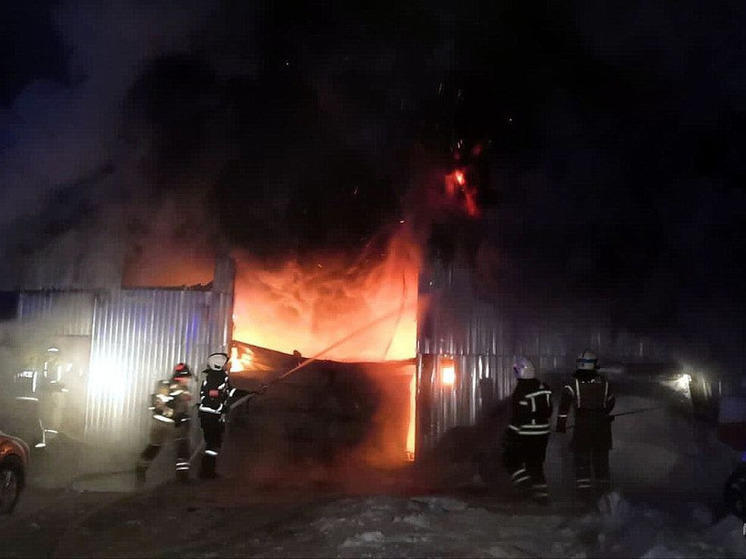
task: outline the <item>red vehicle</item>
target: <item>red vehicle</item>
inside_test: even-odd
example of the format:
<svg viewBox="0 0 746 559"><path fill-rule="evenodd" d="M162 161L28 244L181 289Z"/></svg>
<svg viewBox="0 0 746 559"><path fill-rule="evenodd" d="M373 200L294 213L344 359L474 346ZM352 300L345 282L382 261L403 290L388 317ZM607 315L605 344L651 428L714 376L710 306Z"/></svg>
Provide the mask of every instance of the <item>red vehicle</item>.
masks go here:
<svg viewBox="0 0 746 559"><path fill-rule="evenodd" d="M12 512L18 500L24 486L29 456L29 446L20 439L5 434L0 431L0 514L8 514Z"/></svg>

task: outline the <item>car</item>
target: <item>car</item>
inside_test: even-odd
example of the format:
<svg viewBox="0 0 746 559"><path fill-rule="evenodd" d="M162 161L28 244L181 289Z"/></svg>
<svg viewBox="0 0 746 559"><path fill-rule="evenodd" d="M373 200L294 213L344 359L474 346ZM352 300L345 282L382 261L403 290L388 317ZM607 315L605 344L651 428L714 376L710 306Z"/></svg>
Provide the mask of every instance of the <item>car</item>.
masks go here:
<svg viewBox="0 0 746 559"><path fill-rule="evenodd" d="M0 432L0 514L10 514L16 505L24 487L30 452L27 444L20 439Z"/></svg>

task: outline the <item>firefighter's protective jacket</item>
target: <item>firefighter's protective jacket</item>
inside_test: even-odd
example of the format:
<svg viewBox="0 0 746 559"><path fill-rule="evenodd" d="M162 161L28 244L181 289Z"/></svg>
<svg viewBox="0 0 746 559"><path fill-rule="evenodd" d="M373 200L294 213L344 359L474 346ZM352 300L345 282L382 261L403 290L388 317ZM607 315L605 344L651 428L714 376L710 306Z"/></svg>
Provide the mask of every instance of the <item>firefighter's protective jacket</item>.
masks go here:
<svg viewBox="0 0 746 559"><path fill-rule="evenodd" d="M573 380L565 385L563 389L558 412L557 425L557 431L565 432L570 409L574 408L575 418L574 431L571 445L575 451L598 450L608 450L612 448L611 425L612 418L609 414L613 410L615 403L615 397L611 390L607 379L595 371L577 370L573 376Z"/></svg>
<svg viewBox="0 0 746 559"><path fill-rule="evenodd" d="M232 403L233 403L248 392L237 389L231 386L227 372L223 371L216 371L207 369L203 372L206 376L201 385L200 392L199 413L212 414L219 416L223 416L227 414Z"/></svg>
<svg viewBox="0 0 746 559"><path fill-rule="evenodd" d="M153 419L161 422L174 424L177 426L181 425L189 421L189 406L191 399L191 395L188 389L187 389L177 381L163 380L157 383L155 392L152 396L150 409L152 409Z"/></svg>
<svg viewBox="0 0 746 559"><path fill-rule="evenodd" d="M519 379L512 396L512 417L508 429L518 435L529 436L546 435L550 433L550 419L552 412L552 406L551 391L548 386L537 379Z"/></svg>

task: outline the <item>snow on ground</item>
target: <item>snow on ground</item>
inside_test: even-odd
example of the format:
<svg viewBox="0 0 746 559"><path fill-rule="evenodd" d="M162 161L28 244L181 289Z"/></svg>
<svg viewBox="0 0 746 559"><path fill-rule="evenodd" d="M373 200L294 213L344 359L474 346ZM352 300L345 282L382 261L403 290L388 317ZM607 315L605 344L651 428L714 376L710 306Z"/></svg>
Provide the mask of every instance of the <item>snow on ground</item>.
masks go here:
<svg viewBox="0 0 746 559"><path fill-rule="evenodd" d="M547 473L553 504L547 508L514 502L498 487L473 486L469 492L458 482L429 489L416 475L386 475L353 465L342 471L305 468L289 470L267 462L263 468L245 469L254 457L236 454L228 440L222 462L224 479L181 485L169 481L173 474L167 451L154 466L144 491L134 492L131 473L70 481L70 474L54 459L49 464L57 484L32 483L13 517L0 518L0 557L247 557L609 557L746 557L746 539L742 535L742 523L731 516L720 518L715 505L732 466L733 454L715 440L713 430L695 423L660 400L645 394L621 393L617 411L657 408L614 421L615 447L611 454L613 481L619 489L587 508L572 500L572 466L566 436L552 435L547 454ZM98 463L77 456L91 471L131 469L135 456ZM466 462L463 479L470 480L474 473Z"/></svg>
<svg viewBox="0 0 746 559"><path fill-rule="evenodd" d="M741 536L742 523L730 516L714 524L710 509L696 502L658 508L649 501L627 499L615 492L599 500L596 506L583 509L561 502L548 507L507 502L498 495L482 494L457 495L374 495L348 496L333 489L258 487L223 479L185 486L170 482L139 493L119 493L64 490L43 495L32 489L15 516L0 521L1 556L6 557L99 557L240 557L251 556L276 557L622 557L746 557L746 539Z"/></svg>
<svg viewBox="0 0 746 559"><path fill-rule="evenodd" d="M335 501L314 511L315 520L305 525L291 525L286 528L297 536L295 542L280 538L246 551L271 556L404 557L640 557L741 557L746 552L739 523L728 520L712 529L692 521L683 526L675 519L654 509L635 506L613 493L601 510L578 516L561 511L526 510L522 513L496 511L455 499L432 496L409 498L375 497ZM314 543L299 546L297 542Z"/></svg>

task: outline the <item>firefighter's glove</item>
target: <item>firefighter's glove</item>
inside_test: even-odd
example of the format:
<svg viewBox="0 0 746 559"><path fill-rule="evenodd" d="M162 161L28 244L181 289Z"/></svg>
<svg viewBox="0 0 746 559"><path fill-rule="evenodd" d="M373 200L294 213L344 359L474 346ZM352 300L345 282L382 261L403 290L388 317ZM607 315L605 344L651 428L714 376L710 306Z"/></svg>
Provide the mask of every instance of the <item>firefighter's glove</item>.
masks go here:
<svg viewBox="0 0 746 559"><path fill-rule="evenodd" d="M557 420L556 431L558 433L566 433L566 419L564 418L560 418Z"/></svg>

